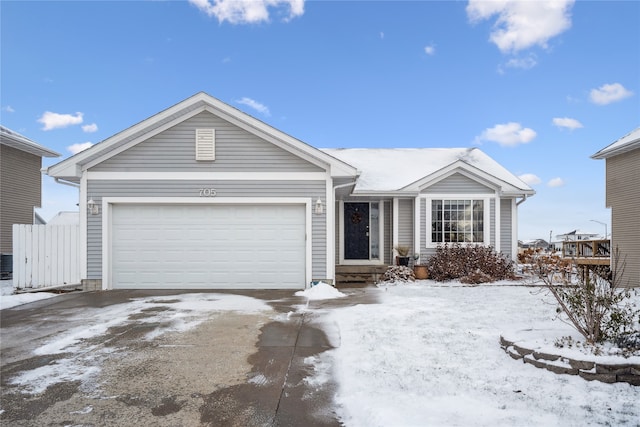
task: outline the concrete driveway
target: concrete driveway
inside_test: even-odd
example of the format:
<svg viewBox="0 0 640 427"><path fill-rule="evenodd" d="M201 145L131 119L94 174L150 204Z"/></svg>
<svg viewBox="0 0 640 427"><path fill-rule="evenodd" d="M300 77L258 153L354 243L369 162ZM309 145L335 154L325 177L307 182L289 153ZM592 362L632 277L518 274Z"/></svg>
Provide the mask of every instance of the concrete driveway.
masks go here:
<svg viewBox="0 0 640 427"><path fill-rule="evenodd" d="M293 296L293 291L112 291L68 294L0 311L1 424L16 426L50 426L71 425L94 426L330 426L339 425L331 406L335 382L318 388L305 381L313 369L307 358L339 345L339 332L322 322L322 314L339 306L375 302L377 291L373 289L349 289L349 298L307 302L305 298ZM256 300L267 307L253 310L206 310L207 304L214 305L229 298L241 305L253 306ZM201 306L197 314L191 308Z"/></svg>

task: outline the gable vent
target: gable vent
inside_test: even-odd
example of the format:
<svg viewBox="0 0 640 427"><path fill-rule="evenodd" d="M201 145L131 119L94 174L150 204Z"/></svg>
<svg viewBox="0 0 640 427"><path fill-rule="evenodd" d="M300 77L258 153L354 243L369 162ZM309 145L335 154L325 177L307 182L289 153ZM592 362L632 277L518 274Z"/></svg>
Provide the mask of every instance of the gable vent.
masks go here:
<svg viewBox="0 0 640 427"><path fill-rule="evenodd" d="M215 161L215 129L196 129L196 139L195 143L196 147L196 161Z"/></svg>

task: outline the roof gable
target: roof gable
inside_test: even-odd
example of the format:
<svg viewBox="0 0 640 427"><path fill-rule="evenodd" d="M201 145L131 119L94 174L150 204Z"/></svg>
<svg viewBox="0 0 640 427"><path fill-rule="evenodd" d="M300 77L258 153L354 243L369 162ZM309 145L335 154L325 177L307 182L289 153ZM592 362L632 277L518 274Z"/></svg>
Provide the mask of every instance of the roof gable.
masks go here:
<svg viewBox="0 0 640 427"><path fill-rule="evenodd" d="M7 146L41 157L58 157L61 155L56 152L38 144L30 139L14 131L3 126L0 126L0 143Z"/></svg>
<svg viewBox="0 0 640 427"><path fill-rule="evenodd" d="M628 152L640 148L640 127L634 130L591 156L594 159L604 159Z"/></svg>
<svg viewBox="0 0 640 427"><path fill-rule="evenodd" d="M315 148L280 131L203 92L201 92L129 128L71 157L48 168L47 173L51 176L74 180L78 180L82 172L121 153L202 112L207 111L258 137L331 172L332 176L346 176L355 177L357 171L353 167L320 151Z"/></svg>
<svg viewBox="0 0 640 427"><path fill-rule="evenodd" d="M265 143L263 139L232 124L207 111L203 111L156 135L152 136L120 153L114 155L90 168L90 172L107 171L115 172L122 171L151 172L323 172L323 169L292 153L273 144ZM202 161L196 158L195 134L202 129L215 129L214 151L215 161Z"/></svg>
<svg viewBox="0 0 640 427"><path fill-rule="evenodd" d="M353 193L386 193L397 192L416 193L441 180L457 172L461 172L484 185L498 190L505 194L531 195L535 193L529 186L477 148L417 148L399 149L328 149L322 150L355 166L362 172Z"/></svg>

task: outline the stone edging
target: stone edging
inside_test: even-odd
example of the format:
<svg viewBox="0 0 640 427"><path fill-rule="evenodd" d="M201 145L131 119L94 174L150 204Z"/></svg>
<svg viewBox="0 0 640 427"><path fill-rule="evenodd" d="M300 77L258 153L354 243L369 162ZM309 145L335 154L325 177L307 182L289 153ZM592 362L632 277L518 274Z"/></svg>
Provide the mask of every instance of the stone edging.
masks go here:
<svg viewBox="0 0 640 427"><path fill-rule="evenodd" d="M501 336L500 341L501 348L511 357L516 360L523 360L524 363L530 364L539 368L543 368L558 374L564 374L577 375L587 380L597 380L606 383L625 382L635 386L640 386L640 365L636 364L608 364L576 360L558 355L539 352L519 346L513 342L508 340Z"/></svg>

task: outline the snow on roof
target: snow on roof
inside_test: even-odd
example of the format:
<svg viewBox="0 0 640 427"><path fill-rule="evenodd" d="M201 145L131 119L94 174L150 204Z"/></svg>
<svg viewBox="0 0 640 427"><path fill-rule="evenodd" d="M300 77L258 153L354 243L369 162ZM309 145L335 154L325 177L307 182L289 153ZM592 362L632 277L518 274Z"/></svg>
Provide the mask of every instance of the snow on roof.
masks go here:
<svg viewBox="0 0 640 427"><path fill-rule="evenodd" d="M22 151L42 157L58 157L61 155L54 151L40 145L26 137L10 129L0 125L0 143Z"/></svg>
<svg viewBox="0 0 640 427"><path fill-rule="evenodd" d="M591 156L594 159L605 159L640 147L640 127L639 127L629 133Z"/></svg>
<svg viewBox="0 0 640 427"><path fill-rule="evenodd" d="M399 148L387 149L379 148L373 149L356 148L352 149L321 149L326 153L356 167L361 173L354 191L392 191L401 189L434 173L456 162L461 161L482 171L523 191L532 192L530 187L483 152L476 148Z"/></svg>

